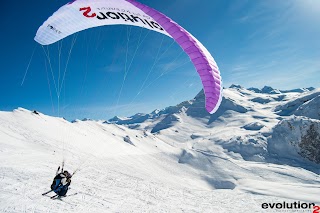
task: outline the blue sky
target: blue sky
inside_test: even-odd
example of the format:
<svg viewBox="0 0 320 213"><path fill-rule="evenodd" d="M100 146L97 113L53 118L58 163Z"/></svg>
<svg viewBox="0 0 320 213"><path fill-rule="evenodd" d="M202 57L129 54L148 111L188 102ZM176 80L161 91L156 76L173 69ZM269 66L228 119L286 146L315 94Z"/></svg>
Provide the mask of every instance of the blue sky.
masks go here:
<svg viewBox="0 0 320 213"><path fill-rule="evenodd" d="M33 39L38 28L49 16L68 1L56 0L35 0L31 1L5 1L2 5L1 32L0 37L1 47L0 110L10 110L20 107L35 109L47 114L63 116L69 119L88 117L96 119L107 119L115 115L131 115L138 112L149 112L157 108L163 108L194 97L202 88L200 80L188 57L171 39L160 34L135 27L119 26L102 27L88 30L69 37L63 41L47 47L46 51L50 53L52 72L49 65L45 60L43 49ZM320 16L320 2L315 0L198 0L178 0L174 1L140 0L144 3L164 13L190 32L207 47L219 65L225 88L235 83L247 87L261 87L268 85L281 89L289 89L301 87L320 87L320 30L319 26ZM70 46L74 40L75 44L68 62ZM61 46L60 67L58 50ZM124 82L124 76L127 71L127 76ZM139 40L143 42L138 46Z"/></svg>

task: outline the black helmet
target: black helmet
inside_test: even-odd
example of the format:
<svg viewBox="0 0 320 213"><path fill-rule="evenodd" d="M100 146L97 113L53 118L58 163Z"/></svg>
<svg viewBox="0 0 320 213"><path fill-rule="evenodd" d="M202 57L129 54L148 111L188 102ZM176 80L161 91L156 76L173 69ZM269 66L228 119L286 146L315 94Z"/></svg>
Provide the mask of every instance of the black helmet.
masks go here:
<svg viewBox="0 0 320 213"><path fill-rule="evenodd" d="M71 176L71 174L67 171L66 170L62 173L68 178L72 177Z"/></svg>

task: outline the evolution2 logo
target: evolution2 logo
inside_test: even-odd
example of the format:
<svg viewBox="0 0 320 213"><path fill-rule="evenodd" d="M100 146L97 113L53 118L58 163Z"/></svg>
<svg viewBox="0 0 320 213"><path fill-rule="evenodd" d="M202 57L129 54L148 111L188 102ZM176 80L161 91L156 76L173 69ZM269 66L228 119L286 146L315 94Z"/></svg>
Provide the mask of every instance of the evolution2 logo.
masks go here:
<svg viewBox="0 0 320 213"><path fill-rule="evenodd" d="M315 204L316 203L306 203L298 201L291 203L284 202L274 203L263 203L261 207L263 208L261 209L286 210L284 211L292 210L297 212L301 210L301 211L305 212L320 213L320 206Z"/></svg>
<svg viewBox="0 0 320 213"><path fill-rule="evenodd" d="M83 16L87 17L88 18L95 18L101 20L117 20L121 19L125 21L126 22L138 23L142 23L147 26L151 27L153 29L157 29L163 31L165 30L159 25L159 24L154 21L146 20L151 18L147 16L143 16L139 14L134 14L127 10L123 10L116 8L96 8L99 10L108 10L108 12L99 12L98 14L92 11L91 7L84 7L79 9L79 11L83 12Z"/></svg>

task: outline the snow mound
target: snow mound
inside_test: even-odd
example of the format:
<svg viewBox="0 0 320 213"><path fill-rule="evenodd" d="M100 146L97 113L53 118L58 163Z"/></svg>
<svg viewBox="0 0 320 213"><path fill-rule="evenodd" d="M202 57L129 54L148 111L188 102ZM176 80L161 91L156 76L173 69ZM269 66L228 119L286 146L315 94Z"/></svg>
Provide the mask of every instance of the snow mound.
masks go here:
<svg viewBox="0 0 320 213"><path fill-rule="evenodd" d="M233 182L229 181L218 181L213 179L209 179L208 181L210 184L211 185L216 189L226 189L233 190L236 186Z"/></svg>
<svg viewBox="0 0 320 213"><path fill-rule="evenodd" d="M126 135L128 136L126 136L122 139L127 143L133 145L134 145L134 144L131 139L130 136Z"/></svg>
<svg viewBox="0 0 320 213"><path fill-rule="evenodd" d="M163 120L156 124L152 130L151 129L151 133L155 133L160 131L161 130L169 128L173 126L179 121L179 117L177 115L173 114L170 114L166 116Z"/></svg>
<svg viewBox="0 0 320 213"><path fill-rule="evenodd" d="M252 161L256 161L259 162L264 160L267 153L267 147L266 138L261 135L248 135L244 136L239 136L231 138L229 141L224 141L220 142L220 144L223 148L229 150L227 151L237 153L241 155L243 159Z"/></svg>
<svg viewBox="0 0 320 213"><path fill-rule="evenodd" d="M303 104L297 109L293 112L294 115L301 116L310 117L308 118L316 119L320 120L320 95Z"/></svg>
<svg viewBox="0 0 320 213"><path fill-rule="evenodd" d="M281 94L283 95L279 95L275 97L272 98L276 101L282 101L288 96Z"/></svg>
<svg viewBox="0 0 320 213"><path fill-rule="evenodd" d="M263 128L264 126L264 125L258 122L251 122L253 123L246 124L246 125L241 128L243 128L247 130L252 130L257 131Z"/></svg>
<svg viewBox="0 0 320 213"><path fill-rule="evenodd" d="M312 162L320 164L320 121L304 117L298 117L294 116L289 119L285 119L280 122L276 125L274 129L271 137L268 141L268 150L270 154L275 155L281 158L285 158L297 160L301 160L301 158L307 159Z"/></svg>
<svg viewBox="0 0 320 213"><path fill-rule="evenodd" d="M301 106L305 103L311 100L320 95L320 90L318 89L313 92L304 94L304 95L296 97L282 105L277 106L275 109L278 115L284 116L288 116L293 115L294 112Z"/></svg>
<svg viewBox="0 0 320 213"><path fill-rule="evenodd" d="M257 103L264 104L269 103L270 102L275 100L269 97L268 98L258 97L257 97L250 100Z"/></svg>
<svg viewBox="0 0 320 213"><path fill-rule="evenodd" d="M230 98L223 98L221 105L221 107L219 109L226 111L226 110L230 110L241 113L245 113L249 110L247 109L238 102L237 101Z"/></svg>
<svg viewBox="0 0 320 213"><path fill-rule="evenodd" d="M187 163L193 159L195 159L195 156L191 153L185 150L183 150L179 158L178 163L183 163L181 164Z"/></svg>
<svg viewBox="0 0 320 213"><path fill-rule="evenodd" d="M202 138L201 137L201 135L195 134L193 134L189 137L192 139Z"/></svg>

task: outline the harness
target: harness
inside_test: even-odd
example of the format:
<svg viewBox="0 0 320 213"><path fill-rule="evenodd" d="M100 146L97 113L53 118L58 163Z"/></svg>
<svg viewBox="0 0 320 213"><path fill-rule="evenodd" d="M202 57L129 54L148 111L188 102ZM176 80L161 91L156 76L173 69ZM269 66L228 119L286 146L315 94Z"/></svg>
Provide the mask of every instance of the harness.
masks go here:
<svg viewBox="0 0 320 213"><path fill-rule="evenodd" d="M51 188L55 193L60 195L61 194L66 194L67 190L68 192L68 187L70 184L70 182L66 183L68 184L63 185L62 180L63 178L67 178L61 173L57 175L55 176L57 177L55 177L51 186Z"/></svg>

